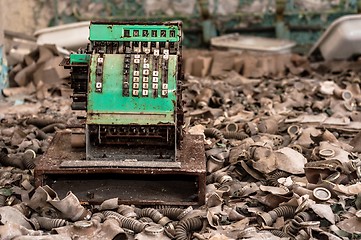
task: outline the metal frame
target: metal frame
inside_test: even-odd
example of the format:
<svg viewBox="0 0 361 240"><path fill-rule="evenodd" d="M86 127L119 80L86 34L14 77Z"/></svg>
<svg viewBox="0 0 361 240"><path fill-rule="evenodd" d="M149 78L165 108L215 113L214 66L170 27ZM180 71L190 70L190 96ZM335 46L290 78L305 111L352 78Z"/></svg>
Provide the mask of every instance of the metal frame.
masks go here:
<svg viewBox="0 0 361 240"><path fill-rule="evenodd" d="M71 133L67 132L58 132L51 143L48 150L36 163L36 167L34 173L36 186L48 185L54 189L59 195L59 197L64 197L68 191L72 191L79 199L82 203L99 204L106 199L118 197L121 204L151 205L204 205L205 199L206 171L203 136L197 135L185 135L180 145L180 149L178 152L177 159L181 164L181 168L158 167L140 166L132 165L134 167L104 166L104 162L98 166L84 166L85 153L84 149L78 149L72 148L70 143ZM82 167L72 166L67 166L68 162L73 164L80 161Z"/></svg>

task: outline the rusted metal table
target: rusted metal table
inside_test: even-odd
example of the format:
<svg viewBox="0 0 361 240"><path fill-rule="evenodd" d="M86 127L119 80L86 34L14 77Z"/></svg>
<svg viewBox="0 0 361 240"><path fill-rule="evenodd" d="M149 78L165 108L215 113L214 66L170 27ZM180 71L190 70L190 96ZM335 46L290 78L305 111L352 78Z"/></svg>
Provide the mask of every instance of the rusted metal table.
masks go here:
<svg viewBox="0 0 361 240"><path fill-rule="evenodd" d="M68 191L72 191L82 203L99 204L106 199L118 197L120 204L151 205L204 205L205 197L206 171L203 138L198 135L185 135L178 151L177 160L180 162L181 168L165 168L137 167L125 167L117 166L113 162L109 162L108 166L96 166L96 164L89 164L89 167L84 167L83 163L81 167L77 167L77 163L82 161L91 162L85 159L85 149L73 149L70 144L71 132L57 132L48 150L38 162L34 172L36 182L36 186L48 185L54 189L60 197L64 197Z"/></svg>

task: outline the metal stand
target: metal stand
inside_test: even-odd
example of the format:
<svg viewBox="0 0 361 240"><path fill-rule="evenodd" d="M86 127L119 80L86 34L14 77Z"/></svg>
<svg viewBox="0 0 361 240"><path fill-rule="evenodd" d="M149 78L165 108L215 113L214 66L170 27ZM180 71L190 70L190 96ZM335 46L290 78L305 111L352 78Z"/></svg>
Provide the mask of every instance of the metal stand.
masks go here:
<svg viewBox="0 0 361 240"><path fill-rule="evenodd" d="M185 135L177 152L177 160L175 163L178 167L157 166L143 165L136 162L133 164L119 160L86 160L85 155L85 149L73 149L70 142L71 132L58 132L55 136L48 150L38 162L34 172L36 182L36 186L48 185L54 189L59 195L59 197L64 197L68 191L72 191L82 203L99 204L104 200L117 197L120 204L151 205L204 205L205 199L206 171L204 149L202 136L196 135Z"/></svg>

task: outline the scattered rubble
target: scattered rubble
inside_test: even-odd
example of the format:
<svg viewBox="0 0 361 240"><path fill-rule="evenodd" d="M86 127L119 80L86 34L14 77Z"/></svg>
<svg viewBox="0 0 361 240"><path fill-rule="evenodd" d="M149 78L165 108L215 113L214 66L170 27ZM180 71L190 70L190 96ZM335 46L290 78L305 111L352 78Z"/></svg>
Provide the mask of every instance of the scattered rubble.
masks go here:
<svg viewBox="0 0 361 240"><path fill-rule="evenodd" d="M10 88L6 88L2 90L2 95L6 97L28 95L36 92L37 99L43 99L49 97L48 90L51 88L57 88L65 93L69 87L67 87L67 81L63 79L70 77L70 70L65 70L59 65L63 58L63 57L58 51L55 45L43 45L38 47L28 54L23 56L23 59L13 66L9 74L9 84Z"/></svg>
<svg viewBox="0 0 361 240"><path fill-rule="evenodd" d="M32 172L37 160L46 150L56 131L69 131L69 125L76 125L78 120L70 109L71 100L61 91L55 91L51 88L63 83L67 75L58 71L55 65L60 58L52 46L42 46L32 53L10 73L18 87L2 90L5 97L0 104L0 165L0 223L0 234L3 239L140 239L217 239L361 239L361 168L359 139L361 126L360 109L361 99L359 62L310 63L301 56L290 54L278 72L271 72L272 67L250 64L244 55L218 51L185 51L186 78L184 82L185 116L185 129L194 134L204 134L207 162L207 173L206 204L196 209L159 206L141 209L135 206L118 205L118 199L110 199L97 206L81 205L76 196L70 192L62 199L48 186L35 188ZM268 56L264 63L271 64L272 57ZM10 94L21 87L20 95ZM245 74L247 64L254 69ZM48 86L41 91L41 84Z"/></svg>

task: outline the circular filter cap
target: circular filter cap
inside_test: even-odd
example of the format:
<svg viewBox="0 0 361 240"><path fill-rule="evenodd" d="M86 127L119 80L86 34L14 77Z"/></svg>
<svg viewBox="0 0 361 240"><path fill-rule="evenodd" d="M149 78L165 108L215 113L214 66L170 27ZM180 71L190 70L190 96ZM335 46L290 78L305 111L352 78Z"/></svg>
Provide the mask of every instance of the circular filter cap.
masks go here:
<svg viewBox="0 0 361 240"><path fill-rule="evenodd" d="M156 235L160 234L164 232L164 228L160 226L147 226L144 230L146 234L151 235Z"/></svg>
<svg viewBox="0 0 361 240"><path fill-rule="evenodd" d="M296 125L292 125L288 127L287 132L290 136L292 136L299 135L301 130L299 126Z"/></svg>
<svg viewBox="0 0 361 240"><path fill-rule="evenodd" d="M325 201L331 198L331 192L327 189L323 187L318 187L314 189L313 192L314 197L319 200Z"/></svg>
<svg viewBox="0 0 361 240"><path fill-rule="evenodd" d="M24 153L28 153L27 152L31 153L32 157L33 160L36 156L36 155L35 151L31 149L27 149Z"/></svg>
<svg viewBox="0 0 361 240"><path fill-rule="evenodd" d="M352 99L353 95L349 90L346 90L342 91L342 99L346 100L347 101Z"/></svg>
<svg viewBox="0 0 361 240"><path fill-rule="evenodd" d="M322 157L333 157L335 155L335 151L332 149L322 149L319 151L319 155Z"/></svg>
<svg viewBox="0 0 361 240"><path fill-rule="evenodd" d="M79 228L88 228L92 226L93 224L93 222L89 221L81 220L83 221L78 221L74 223L74 227Z"/></svg>
<svg viewBox="0 0 361 240"><path fill-rule="evenodd" d="M226 125L226 130L229 132L237 132L238 130L238 125L235 123L231 123L233 122L229 123Z"/></svg>

